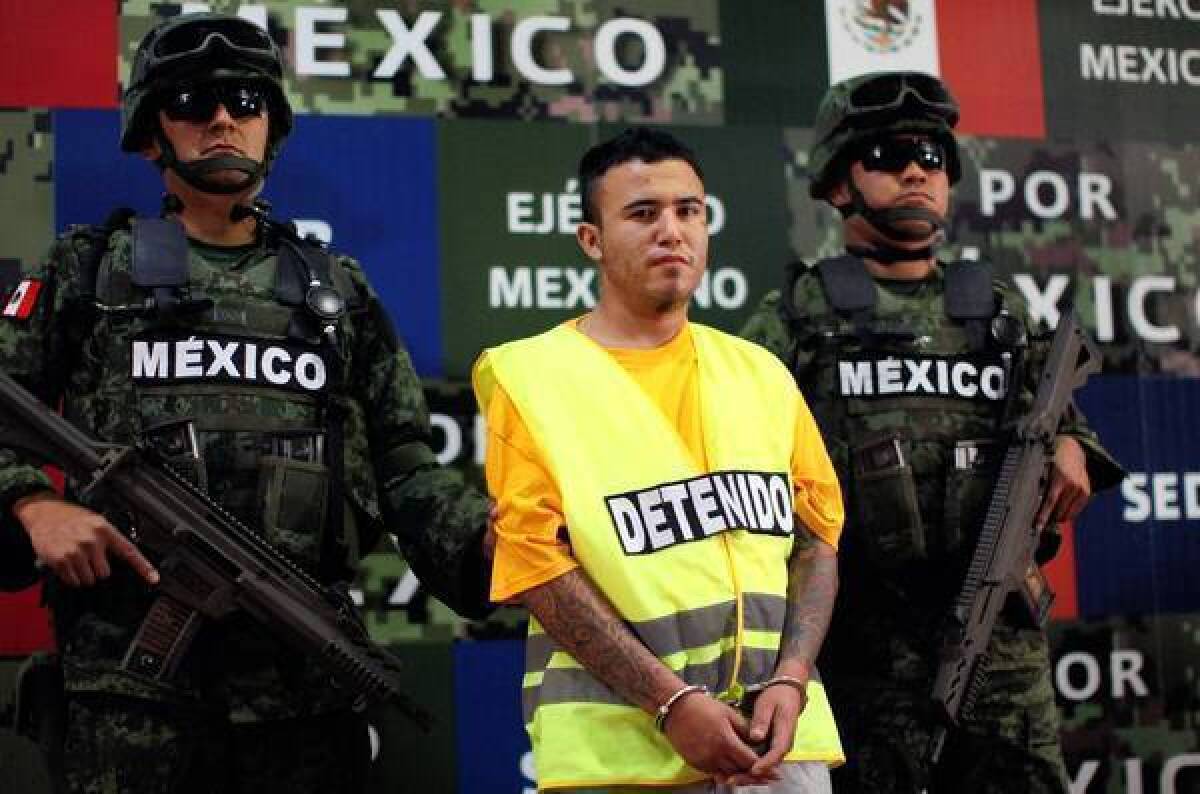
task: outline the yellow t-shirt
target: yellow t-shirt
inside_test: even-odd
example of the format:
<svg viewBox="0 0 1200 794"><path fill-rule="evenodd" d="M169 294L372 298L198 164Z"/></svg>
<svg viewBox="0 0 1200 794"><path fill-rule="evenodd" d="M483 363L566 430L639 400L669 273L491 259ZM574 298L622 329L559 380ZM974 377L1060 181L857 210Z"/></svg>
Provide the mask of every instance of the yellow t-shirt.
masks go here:
<svg viewBox="0 0 1200 794"><path fill-rule="evenodd" d="M485 468L489 490L497 502L496 545L491 584L491 598L499 603L564 574L579 565L572 555L559 486L550 474L521 417L501 386L496 385L486 417L488 434ZM703 471L707 469L699 402L698 371L691 329L688 325L668 343L654 350L605 348L650 397L675 428ZM796 514L814 534L836 547L844 517L840 488L817 428L806 406L798 415L792 464ZM628 450L630 455L655 454L653 449ZM580 417L580 421L610 421L610 417Z"/></svg>

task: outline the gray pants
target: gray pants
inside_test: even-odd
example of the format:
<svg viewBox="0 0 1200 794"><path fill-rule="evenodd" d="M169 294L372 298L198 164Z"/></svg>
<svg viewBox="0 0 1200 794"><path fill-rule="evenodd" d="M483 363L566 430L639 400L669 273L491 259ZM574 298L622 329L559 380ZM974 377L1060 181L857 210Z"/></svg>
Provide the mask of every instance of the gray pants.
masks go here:
<svg viewBox="0 0 1200 794"><path fill-rule="evenodd" d="M782 779L769 785L732 787L717 784L710 780L676 787L662 787L622 786L599 788L586 788L554 789L551 794L646 794L650 792L657 794L828 794L832 792L828 767L824 762L795 762L781 764L779 769Z"/></svg>

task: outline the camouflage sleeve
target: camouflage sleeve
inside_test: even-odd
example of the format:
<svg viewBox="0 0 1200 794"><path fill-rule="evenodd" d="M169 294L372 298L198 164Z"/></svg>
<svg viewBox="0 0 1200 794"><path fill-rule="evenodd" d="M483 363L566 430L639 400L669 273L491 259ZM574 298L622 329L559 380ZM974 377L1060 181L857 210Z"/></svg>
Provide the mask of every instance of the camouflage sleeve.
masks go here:
<svg viewBox="0 0 1200 794"><path fill-rule="evenodd" d="M56 404L63 391L64 378L78 352L71 346L76 339L74 320L86 314L72 305L79 300L77 278L81 256L91 256L84 242L69 235L57 240L44 260L35 264L22 266L11 282L12 294L3 295L5 307L15 298L16 289L28 296L33 288L36 293L20 311L15 303L0 319L0 368L50 404ZM12 505L25 495L54 487L38 462L19 450L0 447L0 590L26 586L31 582L32 551L24 532L12 514Z"/></svg>
<svg viewBox="0 0 1200 794"><path fill-rule="evenodd" d="M360 268L350 260L344 262L365 295L366 306L358 331L352 376L356 395L367 410L368 435L379 489L380 506L387 529L395 534L402 552L425 589L464 617L479 618L489 613L489 569L482 552L482 538L487 526L488 504L486 497L464 482L460 473L438 465L431 450L431 427L421 383L381 301L367 283Z"/></svg>
<svg viewBox="0 0 1200 794"><path fill-rule="evenodd" d="M78 354L75 320L83 315L75 305L79 300L78 279L79 263L82 256L90 256L86 242L69 233L56 241L43 261L22 267L14 288L37 289L36 296L26 311L7 313L0 319L0 367L52 406L57 403L63 392L65 378ZM33 461L17 450L0 448L0 519L10 523L12 502L34 490L50 487L50 480Z"/></svg>
<svg viewBox="0 0 1200 794"><path fill-rule="evenodd" d="M1083 412L1072 401L1060 427L1060 434L1074 437L1081 445L1085 453L1090 484L1094 493L1115 487L1125 478L1127 472L1102 445L1097 434L1089 425ZM1002 283L997 282L996 289L1001 295L1005 306L1022 321L1031 340L1029 357L1024 372L1024 388L1031 398L1038 378L1049 350L1048 337L1040 333L1043 329L1035 328L1024 303L1015 292Z"/></svg>
<svg viewBox="0 0 1200 794"><path fill-rule="evenodd" d="M1127 474L1121 465L1102 445L1097 434L1089 427L1082 412L1073 404L1070 412L1064 421L1063 433L1074 437L1079 441L1085 453L1089 479L1093 493L1117 487Z"/></svg>
<svg viewBox="0 0 1200 794"><path fill-rule="evenodd" d="M804 377L814 357L813 341L816 332L808 321L813 314L810 309L819 305L824 307L824 300L817 279L803 272L791 286L796 317L789 317L784 307L784 297L779 289L767 293L741 330L740 336L764 347L774 353L793 374L803 391L805 387Z"/></svg>
<svg viewBox="0 0 1200 794"><path fill-rule="evenodd" d="M765 348L775 354L782 361L790 367L795 351L794 338L789 332L785 321L781 313L781 294L779 290L772 290L765 295L740 332L740 336Z"/></svg>

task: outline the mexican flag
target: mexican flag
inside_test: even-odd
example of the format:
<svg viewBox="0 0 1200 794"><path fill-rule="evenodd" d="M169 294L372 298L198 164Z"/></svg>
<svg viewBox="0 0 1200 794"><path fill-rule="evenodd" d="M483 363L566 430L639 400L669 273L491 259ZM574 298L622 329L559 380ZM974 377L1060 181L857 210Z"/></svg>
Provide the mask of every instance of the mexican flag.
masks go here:
<svg viewBox="0 0 1200 794"><path fill-rule="evenodd" d="M961 132L980 136L1040 138L1046 135L1037 0L1006 0L1002 3L966 3L959 0L824 0L824 10L829 82L834 83L865 72L912 70L941 76L962 105Z"/></svg>

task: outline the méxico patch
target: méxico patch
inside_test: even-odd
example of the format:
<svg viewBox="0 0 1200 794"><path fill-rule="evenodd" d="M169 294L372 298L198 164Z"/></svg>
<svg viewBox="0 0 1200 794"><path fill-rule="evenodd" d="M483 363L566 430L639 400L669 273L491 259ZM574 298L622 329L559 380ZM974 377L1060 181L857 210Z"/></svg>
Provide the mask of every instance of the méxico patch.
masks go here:
<svg viewBox="0 0 1200 794"><path fill-rule="evenodd" d="M43 284L41 279L26 278L19 282L6 302L0 315L8 318L20 320L28 319L32 314L36 306Z"/></svg>
<svg viewBox="0 0 1200 794"><path fill-rule="evenodd" d="M607 496L605 500L623 550L629 555L651 553L683 543L700 540L728 530L741 529L759 534L790 535L793 528L793 502L790 481L785 474L771 472L732 471L711 473L681 481L663 484L640 490Z"/></svg>
<svg viewBox="0 0 1200 794"><path fill-rule="evenodd" d="M1008 386L1008 359L1002 355L946 356L893 356L846 358L838 360L838 393L843 397L863 399L906 397L945 397L976 401L992 402L1001 401L1006 397Z"/></svg>
<svg viewBox="0 0 1200 794"><path fill-rule="evenodd" d="M312 347L236 337L194 335L182 338L141 338L132 340L130 354L132 380L140 385L163 385L186 382L238 382L270 388L315 392L324 390L329 380L324 360Z"/></svg>

